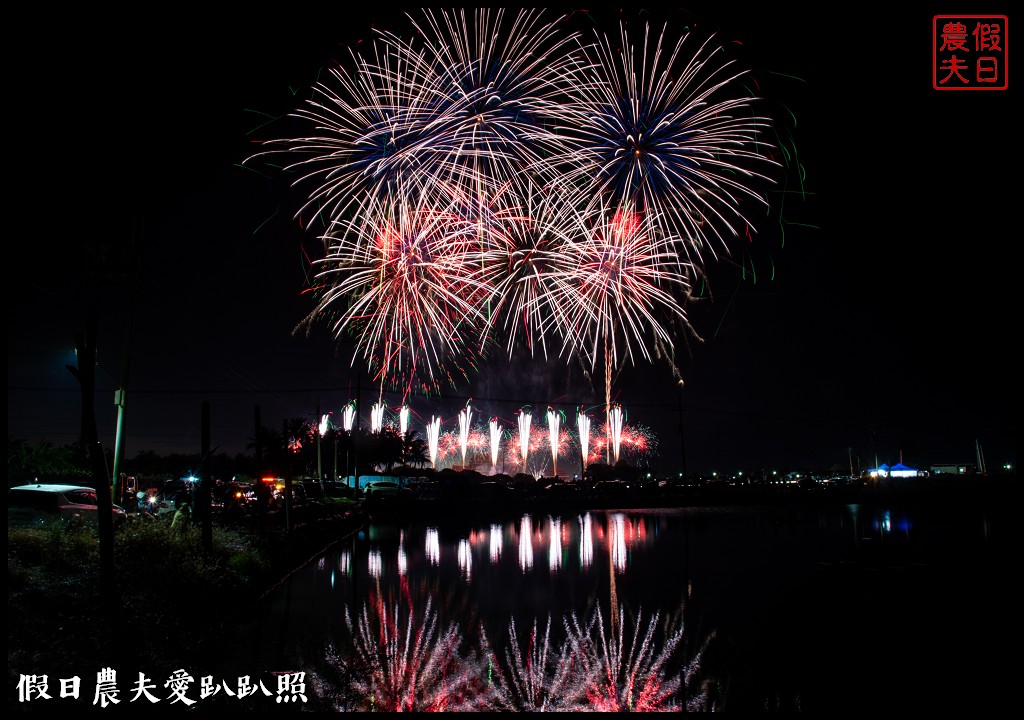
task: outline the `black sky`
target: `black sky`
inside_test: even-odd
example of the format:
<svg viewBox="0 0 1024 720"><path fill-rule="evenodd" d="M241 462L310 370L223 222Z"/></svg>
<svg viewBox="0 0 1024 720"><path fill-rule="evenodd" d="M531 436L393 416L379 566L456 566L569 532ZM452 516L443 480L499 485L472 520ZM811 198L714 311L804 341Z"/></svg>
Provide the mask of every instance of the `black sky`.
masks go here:
<svg viewBox="0 0 1024 720"><path fill-rule="evenodd" d="M676 360L686 383L681 390L665 362L643 363L620 377L615 390L631 421L651 428L661 453L648 461L662 471L725 472L771 468L899 462L918 465L974 462L976 439L990 468L1016 462L1017 334L1015 165L1019 137L1010 129L1013 77L1006 92L940 92L932 89L932 18L936 10L859 6L816 12L801 4L748 11L726 3L700 3L668 12L672 22L711 27L750 69L784 129L792 170L753 240L710 271L712 297L689 311L699 340L679 341ZM159 22L98 14L69 16L38 34L12 100L20 129L11 139L17 158L8 273L8 437L63 444L78 438L81 404L77 384L66 368L90 308L96 306L99 336L97 418L103 443L112 447L116 420L113 394L123 373L130 292L113 269L133 241L141 248L128 366L127 452L199 452L202 401L211 402L213 446L231 454L245 450L258 404L265 425L339 409L359 388L364 410L376 398L369 375L352 368L321 325L309 336L292 333L312 307L302 292L313 238L291 219L297 199L282 178L242 164L279 118L300 103L324 66L372 38L371 27L407 28L399 8L360 17L335 6L297 3L268 15L236 14L213 20L181 8ZM484 366L473 384L445 391L420 406L451 421L471 396L480 418L498 415L511 422L519 406L585 402L598 396L563 362L518 361ZM965 3L939 11L997 15L1007 8ZM590 14L613 29L619 9L589 8Z"/></svg>

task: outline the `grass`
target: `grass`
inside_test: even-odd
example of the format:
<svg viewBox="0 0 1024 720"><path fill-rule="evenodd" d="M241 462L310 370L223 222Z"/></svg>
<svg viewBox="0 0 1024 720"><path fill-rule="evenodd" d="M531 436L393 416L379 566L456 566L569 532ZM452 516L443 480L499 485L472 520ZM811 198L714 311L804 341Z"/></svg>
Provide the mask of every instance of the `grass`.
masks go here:
<svg viewBox="0 0 1024 720"><path fill-rule="evenodd" d="M8 666L12 684L21 675L49 675L51 687L59 692L59 679L78 675L86 685L105 667L115 668L122 678L135 678L141 670L151 678L166 677L177 668L202 666L203 674L227 674L249 661L260 595L278 579L306 559L312 546L321 547L339 535L337 522L284 537L279 533L260 538L247 528L213 527L211 551L204 550L200 527L191 524L181 532L162 519L127 523L115 532L114 547L116 582L115 600L105 601L101 594L99 541L95 529L82 523L54 523L38 528L8 527Z"/></svg>

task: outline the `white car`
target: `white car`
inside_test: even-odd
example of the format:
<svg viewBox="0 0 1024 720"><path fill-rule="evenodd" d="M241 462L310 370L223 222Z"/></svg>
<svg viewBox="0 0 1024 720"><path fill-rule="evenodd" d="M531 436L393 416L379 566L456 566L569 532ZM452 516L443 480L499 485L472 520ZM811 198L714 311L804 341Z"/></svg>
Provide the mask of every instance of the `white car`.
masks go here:
<svg viewBox="0 0 1024 720"><path fill-rule="evenodd" d="M412 491L408 488L401 486L398 482L383 480L375 480L367 483L363 488L364 495L367 500L374 499L412 497Z"/></svg>
<svg viewBox="0 0 1024 720"><path fill-rule="evenodd" d="M66 484L31 484L9 488L7 500L9 525L38 526L57 519L66 522L78 517L94 523L98 509L96 492L93 488ZM113 518L115 526L126 519L128 513L121 507L113 504Z"/></svg>

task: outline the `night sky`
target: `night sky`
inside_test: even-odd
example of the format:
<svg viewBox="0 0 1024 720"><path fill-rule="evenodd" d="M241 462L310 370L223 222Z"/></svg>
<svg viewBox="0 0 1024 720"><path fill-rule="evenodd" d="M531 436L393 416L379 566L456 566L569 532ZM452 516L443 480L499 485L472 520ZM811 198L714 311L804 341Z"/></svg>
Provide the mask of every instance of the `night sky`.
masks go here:
<svg viewBox="0 0 1024 720"><path fill-rule="evenodd" d="M695 336L678 338L675 359L685 382L681 388L666 362L641 362L618 377L614 391L629 419L657 437L658 452L642 461L663 472L726 472L805 467L872 467L876 461L917 466L974 462L977 440L990 470L1016 461L1018 300L1014 169L1007 161L1020 147L1009 126L1013 78L1007 91L949 92L932 89L932 19L937 10L851 4L815 16L805 3L741 12L727 3L700 3L664 13L673 23L712 27L757 81L792 156L786 186L766 194L773 208L752 210L759 232L708 270L710 296L688 309ZM305 290L309 259L320 246L293 218L301 193L263 166L241 165L298 105L331 59L347 62L349 48L372 41L372 27L407 30L400 8L355 17L339 5L292 3L269 14L211 18L176 7L174 17L134 20L93 10L38 33L8 100L20 129L8 135L17 156L8 250L8 437L63 445L78 439L81 405L78 384L66 368L91 308L96 308L99 358L96 401L100 440L112 449L116 422L114 395L129 357L126 452L199 453L202 402L211 403L212 447L229 455L246 451L258 405L264 425L339 409L359 392L364 421L378 391L365 367L351 366L351 344L335 342L324 325L293 333L313 307ZM506 359L498 352L465 384L411 402L424 419L439 413L447 430L470 397L476 419L499 416L511 430L519 407L530 403L537 423L547 406L596 405L602 396L567 360ZM940 12L1007 14L1004 4L953 3ZM134 303L124 259L135 242L141 250ZM618 8L588 8L592 20L614 30Z"/></svg>

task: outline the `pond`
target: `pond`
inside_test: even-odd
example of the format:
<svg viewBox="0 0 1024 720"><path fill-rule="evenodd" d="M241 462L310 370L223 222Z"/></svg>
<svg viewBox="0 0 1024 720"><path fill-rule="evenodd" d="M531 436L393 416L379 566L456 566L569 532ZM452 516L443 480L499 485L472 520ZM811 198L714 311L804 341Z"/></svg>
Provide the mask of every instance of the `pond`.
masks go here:
<svg viewBox="0 0 1024 720"><path fill-rule="evenodd" d="M367 668L345 658L382 657L389 646L426 683L438 660L429 654L456 636L483 678L507 680L512 709L526 709L559 694L568 709L610 709L617 702L629 709L694 709L758 712L976 711L999 707L1011 686L1006 654L1017 650L1012 638L1019 598L1009 535L1018 533L1008 504L948 502L897 506L861 504L775 505L509 514L496 507L479 507L463 515L373 522L300 569L265 599L258 646L265 669L303 669L320 681L318 693L335 692L340 709L366 708L364 694L375 694L372 709L388 709ZM579 651L587 641L619 676L608 687L634 673L630 691L579 687L580 677L560 680L557 673L580 670L570 653L560 654L569 639ZM436 687L420 687L392 666L392 680L408 694L438 692ZM452 691L447 709L461 708ZM422 641L405 651L404 640Z"/></svg>

